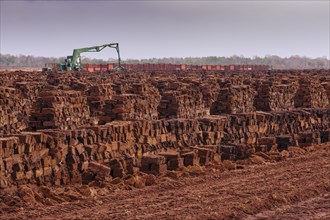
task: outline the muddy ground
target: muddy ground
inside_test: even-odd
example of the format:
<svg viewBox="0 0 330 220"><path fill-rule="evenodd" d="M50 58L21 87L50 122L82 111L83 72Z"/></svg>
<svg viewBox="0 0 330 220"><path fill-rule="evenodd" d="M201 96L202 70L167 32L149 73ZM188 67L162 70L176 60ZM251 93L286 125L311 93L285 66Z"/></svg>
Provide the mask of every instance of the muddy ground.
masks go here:
<svg viewBox="0 0 330 220"><path fill-rule="evenodd" d="M88 186L46 187L24 186L0 191L0 219L330 219L330 144L309 147L303 150L299 148L292 148L287 151L283 151L274 160L268 155L254 155L249 159L233 163L228 161L221 164L204 167L191 167L181 171L169 172L166 176L156 177L149 175L143 175L125 180L115 179L107 183L98 183ZM143 178L143 184L136 183Z"/></svg>

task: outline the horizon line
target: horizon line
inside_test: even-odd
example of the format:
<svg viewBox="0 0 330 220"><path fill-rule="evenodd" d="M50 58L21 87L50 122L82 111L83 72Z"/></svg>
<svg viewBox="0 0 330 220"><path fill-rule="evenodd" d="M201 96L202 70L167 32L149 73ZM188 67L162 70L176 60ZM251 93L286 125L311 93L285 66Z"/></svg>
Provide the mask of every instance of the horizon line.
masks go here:
<svg viewBox="0 0 330 220"><path fill-rule="evenodd" d="M176 59L195 58L206 58L210 57L223 58L229 58L233 57L246 58L253 59L258 58L277 57L281 58L282 59L286 59L294 57L304 58L313 59L326 59L330 61L330 55L329 57L324 55L324 56L315 57L311 57L304 55L297 55L299 54L287 56L283 56L272 54L262 55L248 56L233 54L234 55L226 56L219 56L215 55L203 56L195 56L175 57L160 57L140 58L125 58L120 60L141 60L160 59ZM21 56L30 56L34 57L51 58L64 58L67 56L61 56L57 57L53 56L43 56L35 55L27 54L29 55L23 54L18 54L0 53L0 56L4 56L6 55L18 57ZM90 59L94 59L107 61L106 59L100 58L95 58L83 56L84 57ZM117 59L115 58L110 58L107 60L112 59Z"/></svg>

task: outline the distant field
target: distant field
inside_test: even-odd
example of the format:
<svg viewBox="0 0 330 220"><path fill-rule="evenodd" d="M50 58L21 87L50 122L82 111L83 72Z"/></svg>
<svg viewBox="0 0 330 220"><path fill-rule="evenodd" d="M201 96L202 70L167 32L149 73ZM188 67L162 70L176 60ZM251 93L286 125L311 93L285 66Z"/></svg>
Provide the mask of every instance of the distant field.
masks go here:
<svg viewBox="0 0 330 220"><path fill-rule="evenodd" d="M0 66L0 71L21 71L19 70L24 71L41 71L42 67L4 67Z"/></svg>

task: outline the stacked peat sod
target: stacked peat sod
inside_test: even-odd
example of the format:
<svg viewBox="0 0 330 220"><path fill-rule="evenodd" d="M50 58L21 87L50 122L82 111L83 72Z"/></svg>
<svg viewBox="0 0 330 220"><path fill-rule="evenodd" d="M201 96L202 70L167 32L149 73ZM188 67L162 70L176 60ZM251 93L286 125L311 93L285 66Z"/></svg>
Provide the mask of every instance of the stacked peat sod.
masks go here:
<svg viewBox="0 0 330 220"><path fill-rule="evenodd" d="M99 170L107 170L108 173L101 173L109 178L110 173L114 177L122 176L124 171L130 173L136 165L132 157L122 157L122 155L134 155L133 145L130 141L131 137L130 133L133 126L129 123L122 123L110 124L104 127L91 127L84 129L78 129L69 131L51 130L44 130L41 132L26 132L8 137L0 138L0 187L4 188L13 183L18 184L30 183L43 184L55 184L55 185L87 182L95 179L100 176ZM89 174L92 172L92 179ZM106 169L106 166L111 167Z"/></svg>
<svg viewBox="0 0 330 220"><path fill-rule="evenodd" d="M104 115L103 109L104 109L106 99L107 100L111 100L113 96L115 93L113 90L113 84L102 84L98 85L93 85L89 87L86 93L87 97L87 101L90 108L90 110L91 116L95 118Z"/></svg>
<svg viewBox="0 0 330 220"><path fill-rule="evenodd" d="M12 182L19 183L56 184L87 183L98 178L122 177L140 168L146 172L158 174L163 173L165 168L170 169L178 169L182 167L182 163L187 165L196 163L196 159L202 164L206 164L215 158L216 153L223 154L222 159L242 159L248 157L254 150L255 143L266 147L260 151L267 151L276 144L282 151L293 144L294 133L299 134L298 141L301 147L320 142L320 137L324 141L329 141L329 110L325 109L317 110L308 109L274 114L259 113L221 116L211 116L200 119L191 119L185 120L181 119L150 121L141 120L133 122L115 121L102 126L87 127L70 131L46 130L38 132L24 133L0 139L1 143L1 158L0 162L3 188ZM322 130L322 136L317 135L317 131ZM169 153L174 151L180 152L180 156L176 153ZM153 157L158 159L153 159L143 154ZM165 160L158 157L157 155L162 156Z"/></svg>
<svg viewBox="0 0 330 220"><path fill-rule="evenodd" d="M330 108L300 108L291 110L281 109L291 105L282 100L284 96L278 99L274 96L268 101L275 103L273 108L278 108L276 112L253 111L253 92L248 85L254 85L255 80L249 76L228 76L214 75L210 76L197 74L191 75L160 74L148 75L130 74L126 76L116 74L104 76L83 74L63 73L56 84L58 88L77 91L55 91L41 92L33 108L30 125L39 125L38 129L47 129L34 132L11 135L0 138L0 177L1 187L6 187L12 184L30 183L45 184L62 184L81 183L86 184L96 180L123 177L127 174L136 174L139 169L146 173L162 174L167 170L180 169L184 166L199 164L203 165L219 160L219 155L224 159L236 160L245 158L255 151L268 151L272 149L286 150L290 145L303 147L318 143L328 142L330 135ZM172 115L166 116L159 121L155 115L165 112L165 107L156 109L160 98L157 89L161 95L171 93L189 96L188 100L181 101L187 112L176 111L175 116L171 120ZM229 113L218 110L217 115L205 116L207 104L216 98L213 94L220 94L219 89L234 88L225 101L230 100ZM275 81L270 91L286 93L287 89L277 88L276 86L290 83L302 77L298 75L288 79ZM138 104L132 104L127 100L105 108L107 102L123 99L126 94L145 101ZM105 116L112 116L101 123L105 125L90 124L90 115L98 119ZM86 112L86 116L77 114L90 105L94 113ZM124 118L114 114L114 110L121 114L128 109L129 114ZM61 121L55 127L47 126L48 121ZM216 83L219 87L215 88L206 85L209 80ZM261 75L262 82L268 82L269 75ZM71 121L70 117L79 115L80 121ZM202 92L201 88L196 89L192 86L207 88L207 92ZM79 106L80 110L76 112L73 106ZM223 102L216 101L218 106ZM241 98L232 97L237 94ZM39 117L38 123L34 121Z"/></svg>
<svg viewBox="0 0 330 220"><path fill-rule="evenodd" d="M294 96L297 89L294 83L287 84L277 83L272 80L266 81L259 81L253 86L256 88L257 94L254 99L254 105L256 110L263 111L279 111L292 110L294 107Z"/></svg>
<svg viewBox="0 0 330 220"><path fill-rule="evenodd" d="M27 128L27 121L29 109L28 100L23 98L20 91L14 88L4 87L0 87L0 137L4 134L16 133L21 131Z"/></svg>
<svg viewBox="0 0 330 220"><path fill-rule="evenodd" d="M158 90L154 87L145 83L135 83L131 85L130 84L130 88L128 88L127 92L133 94L135 94L143 98L146 102L147 103L142 103L136 106L135 107L135 112L137 112L138 116L137 118L135 117L131 119L157 120L158 119L158 115L157 108L160 102L160 95Z"/></svg>
<svg viewBox="0 0 330 220"><path fill-rule="evenodd" d="M330 107L330 78L329 81L323 82L322 81L322 86L323 86L327 94L328 100L329 100L328 107Z"/></svg>
<svg viewBox="0 0 330 220"><path fill-rule="evenodd" d="M217 80L217 75L211 74L207 75L207 77L200 79L198 75L196 74L182 74L182 76L178 77L178 81L182 82L177 90L183 90L181 89L187 90L191 92L191 94L202 94L203 99L206 110L208 115L210 114L209 111L211 104L215 101L220 90L220 87Z"/></svg>
<svg viewBox="0 0 330 220"><path fill-rule="evenodd" d="M74 129L91 123L90 116L90 112L89 108L87 104L87 98L78 91L65 91L51 90L49 91L43 91L39 92L39 96L36 101L33 105L32 109L29 123L29 127L33 130L46 129L54 129L58 128L62 130Z"/></svg>
<svg viewBox="0 0 330 220"><path fill-rule="evenodd" d="M226 121L227 123L224 128L224 135L222 143L253 144L257 143L259 138L284 135L291 135L306 132L314 132L327 130L330 126L330 116L329 118L330 110L328 109L296 109L298 110L266 113L268 112L259 112L247 114L243 114L229 115Z"/></svg>
<svg viewBox="0 0 330 220"><path fill-rule="evenodd" d="M205 108L202 93L195 93L192 91L186 90L186 91L183 90L179 91L167 91L162 94L162 98L158 107L159 119L163 119L184 118L189 119L202 117L207 114L207 110Z"/></svg>
<svg viewBox="0 0 330 220"><path fill-rule="evenodd" d="M207 112L207 115L210 115L210 110L213 103L215 102L220 91L220 87L216 82L215 80L210 80L200 85L201 89L201 93L203 97L205 108Z"/></svg>
<svg viewBox="0 0 330 220"><path fill-rule="evenodd" d="M52 157L52 149L55 149L55 143L52 138L42 133L36 132L23 132L23 133L14 135L7 137L0 138L0 179L0 188L4 188L14 182L17 184L28 183L39 183L37 184L51 183L53 179L53 173L58 167L59 161Z"/></svg>
<svg viewBox="0 0 330 220"><path fill-rule="evenodd" d="M252 87L245 85L232 85L228 84L225 88L221 88L217 97L217 99L212 105L210 111L211 115L227 114L246 113L252 112L254 111L253 100L256 93Z"/></svg>
<svg viewBox="0 0 330 220"><path fill-rule="evenodd" d="M100 118L100 124L102 124L116 120L124 120L122 121L131 120L157 120L158 118L157 106L159 105L160 97L158 91L154 88L141 83L136 83L131 86L127 91L129 93L121 94L117 94L112 96L110 100L105 100L105 103L103 107L103 114Z"/></svg>
<svg viewBox="0 0 330 220"><path fill-rule="evenodd" d="M183 118L190 119L203 117L205 115L209 114L208 110L205 108L204 99L203 95L200 90L200 81L199 83L198 78L195 74L187 75L183 74L179 76L174 75L166 76L165 74L161 74L159 78L155 77L152 82L152 83L159 91L161 98L158 108L159 119L168 119Z"/></svg>
<svg viewBox="0 0 330 220"><path fill-rule="evenodd" d="M299 82L299 87L296 93L294 98L294 102L295 108L324 108L328 106L329 102L326 90L325 89L320 83L317 79L310 79L306 78L308 79L300 79Z"/></svg>

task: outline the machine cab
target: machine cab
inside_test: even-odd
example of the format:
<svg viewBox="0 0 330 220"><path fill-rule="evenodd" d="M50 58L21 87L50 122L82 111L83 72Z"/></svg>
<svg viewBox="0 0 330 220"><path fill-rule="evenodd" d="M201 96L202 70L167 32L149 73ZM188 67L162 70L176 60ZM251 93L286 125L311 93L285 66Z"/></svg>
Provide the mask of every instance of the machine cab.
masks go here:
<svg viewBox="0 0 330 220"><path fill-rule="evenodd" d="M74 61L73 56L67 56L67 58L65 60L65 65L67 70L79 70L81 66L81 58L79 55L76 59L74 63Z"/></svg>

